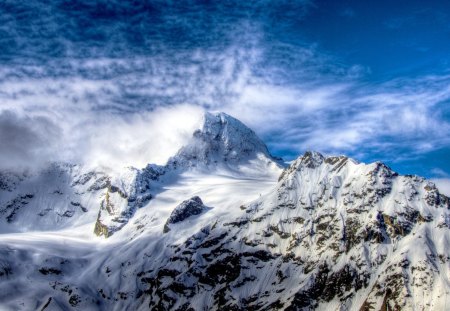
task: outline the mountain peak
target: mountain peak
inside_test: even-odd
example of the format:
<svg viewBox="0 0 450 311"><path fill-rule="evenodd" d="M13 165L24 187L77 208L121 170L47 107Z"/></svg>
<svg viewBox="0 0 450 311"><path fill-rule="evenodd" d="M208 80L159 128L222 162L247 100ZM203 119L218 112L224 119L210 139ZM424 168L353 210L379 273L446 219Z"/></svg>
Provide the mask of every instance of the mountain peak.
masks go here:
<svg viewBox="0 0 450 311"><path fill-rule="evenodd" d="M313 151L306 151L304 155L301 158L301 163L306 166L310 168L315 168L319 166L323 163L325 158L321 153Z"/></svg>
<svg viewBox="0 0 450 311"><path fill-rule="evenodd" d="M193 134L187 145L183 146L174 157L170 158L168 162L168 166L181 167L191 167L220 165L229 166L237 166L254 159L260 159L269 162L276 162L277 160L271 156L266 146L253 130L249 128L240 121L229 115L223 112L215 113L206 112L203 117L201 125Z"/></svg>
<svg viewBox="0 0 450 311"><path fill-rule="evenodd" d="M324 171L336 172L336 173L342 170L346 166L350 163L354 164L358 164L358 162L352 159L345 156L329 156L327 157L316 151L306 151L303 155L299 157L290 164L282 173L279 177L279 181L283 179L296 174L296 172L305 170L308 171L320 172L322 167Z"/></svg>

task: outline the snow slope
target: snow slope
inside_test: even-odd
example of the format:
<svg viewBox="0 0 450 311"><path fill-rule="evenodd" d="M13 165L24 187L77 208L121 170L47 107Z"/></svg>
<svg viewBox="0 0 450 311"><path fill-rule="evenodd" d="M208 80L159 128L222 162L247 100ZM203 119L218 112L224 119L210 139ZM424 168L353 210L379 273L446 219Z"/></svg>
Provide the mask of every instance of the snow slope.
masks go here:
<svg viewBox="0 0 450 311"><path fill-rule="evenodd" d="M7 310L343 310L445 310L450 303L450 202L433 184L418 176L400 176L382 163L363 164L343 156L327 157L315 152L307 152L284 169L279 160L271 156L259 138L239 121L223 113L208 114L190 141L164 166L150 165L143 169L127 168L115 174L84 170L80 165L55 164L45 171L35 175L4 173L0 176L0 212L2 233L0 237L0 309Z"/></svg>
<svg viewBox="0 0 450 311"><path fill-rule="evenodd" d="M107 177L104 173L95 171L87 172L77 165L55 163L40 172L18 174L9 172L1 172L0 179L5 186L0 189L0 232L21 232L53 230L95 222L100 202L100 192L106 185Z"/></svg>

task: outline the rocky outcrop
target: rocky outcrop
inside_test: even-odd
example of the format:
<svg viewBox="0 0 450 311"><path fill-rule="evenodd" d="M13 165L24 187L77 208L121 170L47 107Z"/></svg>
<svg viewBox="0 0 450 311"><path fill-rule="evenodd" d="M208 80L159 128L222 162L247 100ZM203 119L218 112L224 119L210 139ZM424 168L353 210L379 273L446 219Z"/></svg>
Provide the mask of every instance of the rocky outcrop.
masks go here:
<svg viewBox="0 0 450 311"><path fill-rule="evenodd" d="M165 224L163 232L166 233L170 231L170 225L181 222L190 217L201 214L208 209L203 203L199 196L196 196L184 201L177 206L172 212Z"/></svg>
<svg viewBox="0 0 450 311"><path fill-rule="evenodd" d="M99 236L108 237L124 227L135 213L136 209L143 207L152 199L151 188L152 181L157 180L159 176L152 165L143 170L138 170L130 167L123 176L118 176L114 179L109 178L106 183L106 188L102 200L100 204L100 208L94 230L94 233Z"/></svg>

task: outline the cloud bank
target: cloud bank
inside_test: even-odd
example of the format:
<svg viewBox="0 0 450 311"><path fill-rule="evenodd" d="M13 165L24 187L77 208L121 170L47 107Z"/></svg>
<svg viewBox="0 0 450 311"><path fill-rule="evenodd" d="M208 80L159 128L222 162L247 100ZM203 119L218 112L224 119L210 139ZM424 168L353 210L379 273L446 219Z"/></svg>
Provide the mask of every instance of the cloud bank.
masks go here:
<svg viewBox="0 0 450 311"><path fill-rule="evenodd" d="M18 168L22 169L32 165L39 165L43 164L49 159L53 157L52 153L57 149L58 137L61 133L61 129L46 117L35 117L21 116L9 111L4 111L0 113L0 143L1 147L0 158L1 168L11 169Z"/></svg>

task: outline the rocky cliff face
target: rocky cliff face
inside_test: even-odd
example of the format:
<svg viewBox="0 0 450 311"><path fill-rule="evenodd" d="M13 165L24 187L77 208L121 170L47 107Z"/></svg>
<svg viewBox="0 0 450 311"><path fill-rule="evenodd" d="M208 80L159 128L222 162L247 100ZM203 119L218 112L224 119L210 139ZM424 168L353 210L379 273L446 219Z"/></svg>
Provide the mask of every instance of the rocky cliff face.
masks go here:
<svg viewBox="0 0 450 311"><path fill-rule="evenodd" d="M109 178L106 183L106 188L103 194L97 219L95 224L94 233L100 236L108 237L125 226L132 217L137 209L146 205L152 198L152 183L158 180L159 176L163 174L163 169L156 166L149 166L142 170L133 168L128 168L123 174L115 176L115 178Z"/></svg>
<svg viewBox="0 0 450 311"><path fill-rule="evenodd" d="M201 214L209 209L204 205L202 200L197 196L196 196L184 201L177 206L172 212L165 224L164 229L164 233L170 232L170 226L177 223L181 222L189 218Z"/></svg>

